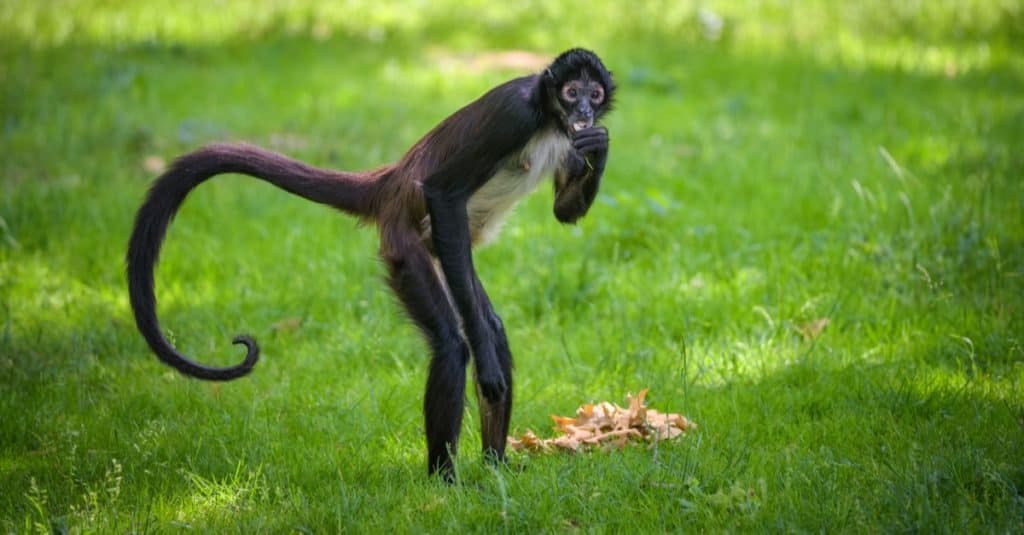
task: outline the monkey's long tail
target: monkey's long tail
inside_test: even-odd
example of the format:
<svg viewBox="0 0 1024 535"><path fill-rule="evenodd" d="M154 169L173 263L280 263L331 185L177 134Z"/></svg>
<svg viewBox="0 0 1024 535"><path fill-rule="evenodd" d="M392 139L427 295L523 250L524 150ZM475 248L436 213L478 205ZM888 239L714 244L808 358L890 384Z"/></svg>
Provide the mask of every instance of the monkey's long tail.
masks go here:
<svg viewBox="0 0 1024 535"><path fill-rule="evenodd" d="M194 361L178 352L163 335L157 318L154 285L154 271L168 226L190 191L209 178L219 174L232 173L244 174L265 180L287 191L318 203L326 204L360 217L371 217L373 183L383 171L360 173L346 173L316 168L273 152L243 144L215 144L199 149L180 158L154 182L137 214L126 257L129 296L137 327L155 354L164 362L184 374L206 380L227 381L249 374L259 357L259 347L252 337L245 335L236 336L232 343L246 345L247 353L242 363L227 367L210 367Z"/></svg>

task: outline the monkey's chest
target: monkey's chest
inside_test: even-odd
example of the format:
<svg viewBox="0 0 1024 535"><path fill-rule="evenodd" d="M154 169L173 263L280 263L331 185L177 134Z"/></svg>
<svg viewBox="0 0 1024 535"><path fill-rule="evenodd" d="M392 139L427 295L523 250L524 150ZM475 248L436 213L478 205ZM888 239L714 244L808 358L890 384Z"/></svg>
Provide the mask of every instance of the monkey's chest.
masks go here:
<svg viewBox="0 0 1024 535"><path fill-rule="evenodd" d="M494 176L474 193L467 204L467 212L472 241L476 245L484 244L496 237L508 213L520 199L532 192L543 179L550 176L564 163L566 155L571 147L570 139L560 132L552 131L534 137L519 154L509 159Z"/></svg>

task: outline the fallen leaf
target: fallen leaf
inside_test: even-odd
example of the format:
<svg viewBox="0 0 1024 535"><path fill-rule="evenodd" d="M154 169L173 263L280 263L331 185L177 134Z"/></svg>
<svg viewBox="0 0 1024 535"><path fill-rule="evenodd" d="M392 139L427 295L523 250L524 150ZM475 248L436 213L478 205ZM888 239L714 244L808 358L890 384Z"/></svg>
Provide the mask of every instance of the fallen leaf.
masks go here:
<svg viewBox="0 0 1024 535"><path fill-rule="evenodd" d="M277 333L290 333L299 329L303 321L303 317L292 317L290 318L283 319L271 325L271 331Z"/></svg>
<svg viewBox="0 0 1024 535"><path fill-rule="evenodd" d="M797 329L805 341L810 341L816 339L830 323L830 319L826 317L815 320L797 327Z"/></svg>
<svg viewBox="0 0 1024 535"><path fill-rule="evenodd" d="M628 409L609 402L582 405L576 411L576 417L552 415L553 428L560 435L547 439L541 439L532 431L528 430L519 437L508 437L508 444L514 451L544 452L556 450L576 452L588 447L599 447L613 449L621 449L631 442L650 442L677 438L697 425L684 416L672 413L662 413L647 407L644 403L648 390L643 388L636 396L627 395Z"/></svg>
<svg viewBox="0 0 1024 535"><path fill-rule="evenodd" d="M544 443L531 431L529 430L518 439L509 438L509 445L515 450L520 450L525 449L529 451L539 451L544 448Z"/></svg>

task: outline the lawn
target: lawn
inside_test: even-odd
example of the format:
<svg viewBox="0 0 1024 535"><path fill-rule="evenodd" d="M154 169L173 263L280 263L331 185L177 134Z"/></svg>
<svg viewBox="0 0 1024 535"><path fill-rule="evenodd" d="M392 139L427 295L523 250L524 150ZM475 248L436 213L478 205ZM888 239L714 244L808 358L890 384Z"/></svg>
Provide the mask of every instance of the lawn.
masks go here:
<svg viewBox="0 0 1024 535"><path fill-rule="evenodd" d="M1021 532L1024 526L1024 5L1020 0L881 1L535 2L261 2L188 0L170 3L11 0L0 4L0 526L3 532L637 532ZM395 159L433 125L477 95L573 45L594 49L616 75L619 103L606 121L613 143L601 194L587 218L572 228L551 216L551 187L542 187L515 210L499 241L475 253L477 269L506 325L517 366L513 431L551 435L551 416L648 388L651 408L688 415L700 428L670 442L579 454L512 455L512 467L493 469L480 461L475 398L469 394L458 467L462 482L453 488L427 477L420 406L428 359L426 347L387 291L372 229L247 177L221 176L195 191L170 230L156 279L161 321L180 350L210 364L231 364L241 357L230 337L248 331L261 341L265 356L250 377L224 385L188 380L156 361L135 329L127 301L123 259L133 214L161 163L210 141L245 140L324 166L361 170Z"/></svg>

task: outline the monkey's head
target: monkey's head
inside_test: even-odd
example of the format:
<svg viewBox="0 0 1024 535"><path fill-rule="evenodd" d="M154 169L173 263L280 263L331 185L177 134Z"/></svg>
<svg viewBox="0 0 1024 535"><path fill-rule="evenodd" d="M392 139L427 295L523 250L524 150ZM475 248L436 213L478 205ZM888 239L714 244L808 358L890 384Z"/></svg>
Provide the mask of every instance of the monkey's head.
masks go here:
<svg viewBox="0 0 1024 535"><path fill-rule="evenodd" d="M573 133L593 126L597 120L611 109L615 87L611 75L596 54L587 50L576 48L567 51L558 56L543 73L542 82L547 102L551 112L561 119L561 126L571 138Z"/></svg>

